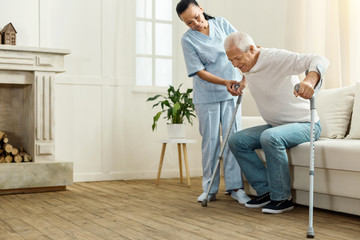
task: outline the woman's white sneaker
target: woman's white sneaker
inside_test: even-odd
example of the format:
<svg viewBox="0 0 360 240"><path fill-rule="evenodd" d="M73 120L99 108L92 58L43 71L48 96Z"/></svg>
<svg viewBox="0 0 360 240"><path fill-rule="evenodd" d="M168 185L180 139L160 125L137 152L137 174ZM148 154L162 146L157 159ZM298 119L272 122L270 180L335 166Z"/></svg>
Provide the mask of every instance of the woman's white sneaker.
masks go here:
<svg viewBox="0 0 360 240"><path fill-rule="evenodd" d="M216 194L209 194L207 200L208 202L213 201L217 200L216 199ZM199 196L197 200L198 202L202 202L205 198L206 196L206 192L203 193Z"/></svg>
<svg viewBox="0 0 360 240"><path fill-rule="evenodd" d="M244 204L249 201L251 200L247 195L243 189L239 189L238 191L232 191L231 193L231 197L237 200L240 204Z"/></svg>

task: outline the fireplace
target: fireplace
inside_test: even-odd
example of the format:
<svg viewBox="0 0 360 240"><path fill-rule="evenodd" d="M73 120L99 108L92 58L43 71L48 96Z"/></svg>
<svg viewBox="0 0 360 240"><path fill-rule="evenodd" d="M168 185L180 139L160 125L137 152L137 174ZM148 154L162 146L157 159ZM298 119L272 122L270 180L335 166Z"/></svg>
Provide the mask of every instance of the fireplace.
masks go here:
<svg viewBox="0 0 360 240"><path fill-rule="evenodd" d="M3 192L24 192L30 189L42 189L63 188L72 183L72 169L73 167L71 162L60 162L56 161L55 150L55 121L54 117L55 109L55 74L64 72L64 56L70 53L70 50L0 45L0 131L5 131L13 146L22 147L31 155L33 163L0 163L0 193Z"/></svg>

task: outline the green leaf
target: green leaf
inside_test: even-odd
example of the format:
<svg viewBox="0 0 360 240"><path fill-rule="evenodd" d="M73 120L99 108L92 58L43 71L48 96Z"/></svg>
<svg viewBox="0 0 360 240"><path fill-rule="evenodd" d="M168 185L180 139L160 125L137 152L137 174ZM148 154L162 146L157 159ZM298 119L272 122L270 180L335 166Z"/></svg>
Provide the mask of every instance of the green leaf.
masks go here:
<svg viewBox="0 0 360 240"><path fill-rule="evenodd" d="M179 113L177 112L179 111L181 107L179 103L177 103L179 102L175 103L173 108L172 111L172 115L174 116Z"/></svg>
<svg viewBox="0 0 360 240"><path fill-rule="evenodd" d="M163 96L161 95L156 95L156 96L148 98L146 101L153 101L157 99L157 98Z"/></svg>
<svg viewBox="0 0 360 240"><path fill-rule="evenodd" d="M158 112L153 118L152 130L154 131L154 129L155 129L157 125L157 121L158 121L162 113L162 111L160 112Z"/></svg>
<svg viewBox="0 0 360 240"><path fill-rule="evenodd" d="M151 107L153 108L159 105L161 102L159 102L155 104Z"/></svg>

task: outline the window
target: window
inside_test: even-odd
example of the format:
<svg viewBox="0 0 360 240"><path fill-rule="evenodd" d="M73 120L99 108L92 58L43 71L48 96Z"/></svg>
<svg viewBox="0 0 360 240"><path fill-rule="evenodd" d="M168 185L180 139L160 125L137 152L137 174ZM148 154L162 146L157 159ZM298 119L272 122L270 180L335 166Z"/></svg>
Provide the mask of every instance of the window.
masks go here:
<svg viewBox="0 0 360 240"><path fill-rule="evenodd" d="M172 23L172 14L174 10L172 8L172 0L136 0L136 86L167 86L172 83L173 42L172 37L173 26Z"/></svg>

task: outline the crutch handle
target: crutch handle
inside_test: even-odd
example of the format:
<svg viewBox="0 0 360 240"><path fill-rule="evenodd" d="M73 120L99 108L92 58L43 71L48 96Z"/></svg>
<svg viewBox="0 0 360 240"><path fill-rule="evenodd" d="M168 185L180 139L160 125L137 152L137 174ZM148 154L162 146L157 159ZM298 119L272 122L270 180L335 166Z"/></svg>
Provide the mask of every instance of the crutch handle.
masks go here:
<svg viewBox="0 0 360 240"><path fill-rule="evenodd" d="M319 90L322 84L322 79L320 79L318 83L316 85L314 91L315 91L313 96L315 96ZM298 83L294 86L294 90L297 92L299 92L300 88L300 84Z"/></svg>
<svg viewBox="0 0 360 240"><path fill-rule="evenodd" d="M322 66L321 65L317 65L317 69L320 74L320 78L316 85L314 89L315 93L314 91L314 95L313 98L316 95L320 88L321 88L323 79L322 77L324 73L324 70ZM297 92L298 92L300 88L300 84L298 83L294 86L294 90ZM307 69L306 74L307 75L309 71Z"/></svg>
<svg viewBox="0 0 360 240"><path fill-rule="evenodd" d="M242 99L242 94L238 96L237 103L235 104L240 104ZM237 82L234 86L235 90L237 90L240 86L239 82L238 84Z"/></svg>

